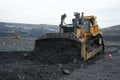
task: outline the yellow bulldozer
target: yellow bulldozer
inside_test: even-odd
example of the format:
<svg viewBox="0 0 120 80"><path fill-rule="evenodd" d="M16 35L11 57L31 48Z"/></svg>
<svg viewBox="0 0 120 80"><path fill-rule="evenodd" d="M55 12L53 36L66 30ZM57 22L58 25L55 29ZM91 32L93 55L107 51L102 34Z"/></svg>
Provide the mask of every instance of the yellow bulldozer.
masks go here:
<svg viewBox="0 0 120 80"><path fill-rule="evenodd" d="M58 33L47 33L43 35L38 39L35 42L35 46L34 51L43 51L45 49L49 51L47 52L53 52L52 54L49 54L49 57L54 55L54 52L54 51L50 49L53 48L54 48L54 50L56 50L56 54L58 54L57 50L55 48L57 48L59 46L57 45L62 46L67 46L65 45L69 46L69 44L75 45L80 51L79 53L75 53L73 54L77 54L81 55L79 57L86 61L87 60L99 53L103 53L104 51L104 44L103 40L102 33L99 28L97 23L96 18L95 16L84 16L84 15L83 11L82 14L78 13L79 12L74 12L74 14L75 18L73 18L71 24L66 24L64 20L65 20L66 16L66 14L63 14L61 17L61 22L59 26L60 30ZM67 47L64 47L60 50L65 51ZM39 47L44 46L45 43L46 45L46 46L41 48ZM69 48L70 51L73 48ZM68 54L69 54L69 52L65 52ZM38 54L41 56L43 55L40 55L41 53ZM49 49L51 50L48 50Z"/></svg>

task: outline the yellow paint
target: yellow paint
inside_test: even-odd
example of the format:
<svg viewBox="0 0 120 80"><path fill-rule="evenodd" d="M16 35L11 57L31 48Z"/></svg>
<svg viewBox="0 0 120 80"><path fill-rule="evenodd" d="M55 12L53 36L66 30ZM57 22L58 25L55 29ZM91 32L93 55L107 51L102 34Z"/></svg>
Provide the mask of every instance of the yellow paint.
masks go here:
<svg viewBox="0 0 120 80"><path fill-rule="evenodd" d="M93 24L90 28L90 32L89 33L85 33L84 29L82 28L77 28L77 32L76 35L82 40L80 41L84 41L82 42L81 51L81 56L85 59L83 60L87 60L95 55L97 52L96 50L91 52L92 53L87 53L86 49L86 45L87 44L83 43L87 41L89 37L99 35L97 34L101 34L103 33L99 31L99 28L97 23L96 18L95 16L84 16L85 19L91 19L93 22ZM82 36L82 37L81 38L81 36Z"/></svg>

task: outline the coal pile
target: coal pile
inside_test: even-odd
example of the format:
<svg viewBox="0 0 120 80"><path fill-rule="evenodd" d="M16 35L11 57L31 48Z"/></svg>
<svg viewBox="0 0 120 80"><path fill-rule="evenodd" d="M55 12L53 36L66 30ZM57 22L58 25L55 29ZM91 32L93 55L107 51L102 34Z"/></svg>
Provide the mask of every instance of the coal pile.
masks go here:
<svg viewBox="0 0 120 80"><path fill-rule="evenodd" d="M33 57L34 55L34 59L36 59L43 63L52 64L57 64L55 63L59 64L58 63L66 64L71 62L75 59L79 59L80 57L81 49L76 46L75 43L77 43L66 39L65 40L59 39L47 39L49 40L44 40L36 41L35 48L32 54Z"/></svg>
<svg viewBox="0 0 120 80"><path fill-rule="evenodd" d="M54 65L50 65L42 63L36 61L32 61L24 58L24 54L30 55L28 54L32 52L25 51L23 52L21 51L20 53L19 51L5 52L0 51L0 65L1 63L0 68L0 80L55 80L59 77L61 76L61 70L57 67L59 66Z"/></svg>

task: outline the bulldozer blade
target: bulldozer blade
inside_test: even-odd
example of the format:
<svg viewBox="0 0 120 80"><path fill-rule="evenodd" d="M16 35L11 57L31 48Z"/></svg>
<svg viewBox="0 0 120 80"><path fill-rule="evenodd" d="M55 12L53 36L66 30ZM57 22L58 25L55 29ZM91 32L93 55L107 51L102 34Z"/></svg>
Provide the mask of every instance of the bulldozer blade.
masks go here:
<svg viewBox="0 0 120 80"><path fill-rule="evenodd" d="M50 37L47 36L47 37L40 38L35 41L34 54L34 55L36 58L37 59L41 62L48 63L63 63L74 62L75 57L77 59L79 59L81 55L81 47L80 49L81 43L77 41L78 40L72 38L71 40L70 36L69 38L65 38L69 36L67 36L61 37L62 36L56 37L58 38L51 36L53 37L48 36Z"/></svg>

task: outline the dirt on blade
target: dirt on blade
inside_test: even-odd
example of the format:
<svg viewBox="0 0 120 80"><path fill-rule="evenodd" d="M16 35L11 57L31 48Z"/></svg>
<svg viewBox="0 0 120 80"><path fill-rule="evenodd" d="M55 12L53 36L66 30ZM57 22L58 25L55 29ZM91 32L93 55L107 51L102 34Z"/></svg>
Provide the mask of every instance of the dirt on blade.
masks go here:
<svg viewBox="0 0 120 80"><path fill-rule="evenodd" d="M80 48L78 48L75 44L75 42L67 40L62 41L59 39L51 39L53 40L47 39L49 40L41 40L39 44L38 44L36 48L38 48L33 51L33 55L30 56L34 56L34 59L36 59L40 61L41 62L49 64L60 64L58 63L66 64L72 62L73 62L74 59L80 59L80 56L81 52Z"/></svg>

